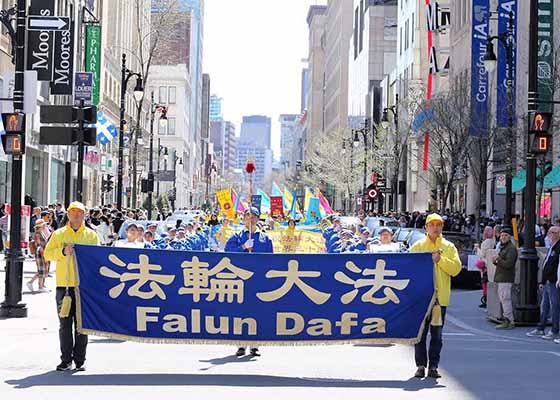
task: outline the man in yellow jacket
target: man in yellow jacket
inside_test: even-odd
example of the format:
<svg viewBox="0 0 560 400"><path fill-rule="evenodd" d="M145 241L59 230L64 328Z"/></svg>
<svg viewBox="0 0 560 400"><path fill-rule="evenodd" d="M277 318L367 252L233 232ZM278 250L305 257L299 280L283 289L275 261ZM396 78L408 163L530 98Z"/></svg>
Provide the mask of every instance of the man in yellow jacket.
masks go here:
<svg viewBox="0 0 560 400"><path fill-rule="evenodd" d="M426 230L427 234L425 238L417 242L411 247L410 252L431 252L434 265L434 282L437 293L437 305L441 308L442 324L431 324L432 319L430 314L425 322L421 340L415 347L415 360L417 368L415 377L424 378L426 366L428 366L428 377L437 378L441 377L438 370L442 345L442 332L446 309L449 304L451 291L451 277L456 276L460 273L462 265L455 245L442 237L443 219L439 214L429 214L426 220ZM431 336L429 354L426 348L426 340L429 328Z"/></svg>
<svg viewBox="0 0 560 400"><path fill-rule="evenodd" d="M61 363L56 367L57 371L63 371L71 369L73 360L77 370L84 370L84 365L88 340L87 336L78 333L76 329L76 307L75 288L76 284L75 269L74 244L99 245L99 239L95 231L84 226L85 206L79 202L73 202L67 207L68 224L54 232L51 236L44 251L44 255L47 260L56 262L56 295L57 307L59 314L67 288L72 301L69 315L63 318L59 317L59 335L61 354Z"/></svg>

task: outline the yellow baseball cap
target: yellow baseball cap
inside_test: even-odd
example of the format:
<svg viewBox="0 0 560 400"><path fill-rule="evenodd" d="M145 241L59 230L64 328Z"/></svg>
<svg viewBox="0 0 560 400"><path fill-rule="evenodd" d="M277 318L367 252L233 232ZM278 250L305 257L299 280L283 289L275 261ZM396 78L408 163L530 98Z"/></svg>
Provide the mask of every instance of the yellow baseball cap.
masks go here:
<svg viewBox="0 0 560 400"><path fill-rule="evenodd" d="M438 222L442 224L444 223L443 219L440 215L436 213L431 213L433 214L429 214L426 219L426 225L427 225L432 222Z"/></svg>
<svg viewBox="0 0 560 400"><path fill-rule="evenodd" d="M69 211L73 209L81 210L83 212L87 211L83 203L76 201L71 203L70 204L67 208L67 211Z"/></svg>

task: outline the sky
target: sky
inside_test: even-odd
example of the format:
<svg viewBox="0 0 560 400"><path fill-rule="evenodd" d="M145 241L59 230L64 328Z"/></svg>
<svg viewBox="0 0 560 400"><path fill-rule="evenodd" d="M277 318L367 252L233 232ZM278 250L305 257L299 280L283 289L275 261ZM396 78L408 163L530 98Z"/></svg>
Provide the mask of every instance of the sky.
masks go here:
<svg viewBox="0 0 560 400"><path fill-rule="evenodd" d="M235 123L238 136L243 115L268 115L272 120L272 146L276 158L280 158L280 129L278 119L280 114L300 114L301 70L305 65L302 61L308 55L308 28L306 20L309 5L326 4L326 0L205 0L203 56L203 71L210 75L211 93L223 98L223 110L224 118Z"/></svg>

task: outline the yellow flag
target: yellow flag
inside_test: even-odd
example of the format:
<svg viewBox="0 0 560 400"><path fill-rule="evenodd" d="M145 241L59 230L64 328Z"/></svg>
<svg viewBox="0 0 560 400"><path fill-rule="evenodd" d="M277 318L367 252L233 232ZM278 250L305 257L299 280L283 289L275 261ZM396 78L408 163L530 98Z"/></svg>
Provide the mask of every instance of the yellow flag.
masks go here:
<svg viewBox="0 0 560 400"><path fill-rule="evenodd" d="M223 213L225 213L228 219L235 219L235 213L233 205L231 198L231 193L229 189L225 189L216 193L217 199Z"/></svg>

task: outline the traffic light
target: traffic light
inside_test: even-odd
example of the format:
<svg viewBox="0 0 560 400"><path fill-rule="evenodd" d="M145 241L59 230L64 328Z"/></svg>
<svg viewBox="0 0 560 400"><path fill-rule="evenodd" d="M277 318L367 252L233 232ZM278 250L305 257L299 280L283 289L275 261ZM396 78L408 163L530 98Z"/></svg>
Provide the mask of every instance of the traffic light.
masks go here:
<svg viewBox="0 0 560 400"><path fill-rule="evenodd" d="M546 154L552 146L552 135L550 135L548 131L551 125L552 113L544 112L534 112L530 114L530 133L532 137L532 142L530 148L530 152L534 154Z"/></svg>
<svg viewBox="0 0 560 400"><path fill-rule="evenodd" d="M105 192L112 192L114 188L113 176L109 174L108 173L106 179L103 179L102 182L102 191Z"/></svg>
<svg viewBox="0 0 560 400"><path fill-rule="evenodd" d="M2 113L2 120L4 127L5 133L2 137L2 143L5 153L11 155L20 155L25 153L25 114L21 113Z"/></svg>

